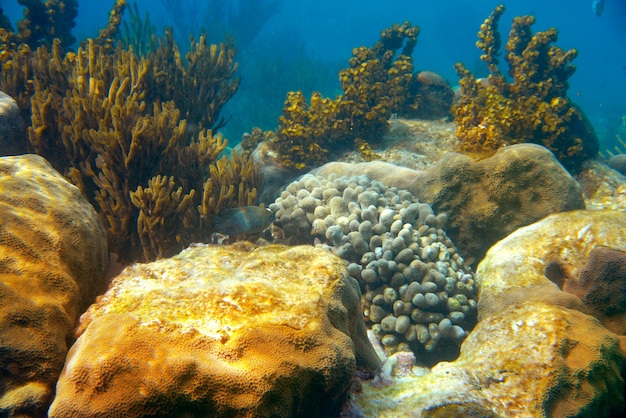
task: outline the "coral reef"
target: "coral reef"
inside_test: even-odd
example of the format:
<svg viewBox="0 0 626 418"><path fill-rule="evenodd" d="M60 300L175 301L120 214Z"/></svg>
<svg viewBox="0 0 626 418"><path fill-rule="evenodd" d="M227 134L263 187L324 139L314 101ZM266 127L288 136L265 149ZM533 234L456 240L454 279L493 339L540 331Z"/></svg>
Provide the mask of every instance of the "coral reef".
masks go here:
<svg viewBox="0 0 626 418"><path fill-rule="evenodd" d="M498 30L498 23L505 6L499 5L481 26L477 46L483 53L480 58L487 63L490 73L487 79L477 79L460 62L455 66L460 79L460 94L453 108L454 119L458 126L457 134L464 152L480 155L489 155L504 146L522 142L531 142L543 145L552 151L566 168L576 171L582 162L598 154L599 144L593 128L581 110L567 97L568 79L576 69L571 63L577 54L576 50L565 51L556 46L557 32L554 28L533 34L531 28L535 17L525 16L514 18L505 49L505 58L509 67L510 83L498 67L498 56L500 52L500 36Z"/></svg>
<svg viewBox="0 0 626 418"><path fill-rule="evenodd" d="M169 31L153 54L142 58L118 45L112 50L109 42L89 40L75 53L65 53L57 39L50 50L42 45L27 61L33 89L29 102L33 121L28 129L30 146L74 182L97 209L108 232L110 249L127 261L138 259L149 260L174 254L192 242L206 241L211 227L211 215L227 207L253 204L261 179L257 166L247 157L217 158L226 146L226 141L204 128L223 125L224 119L217 119L221 108L237 89L238 80L233 78L236 69L232 44L208 45L205 37L193 42L184 62Z"/></svg>
<svg viewBox="0 0 626 418"><path fill-rule="evenodd" d="M317 243L346 261L349 274L360 282L364 293L363 298L364 310L368 325L390 354L396 351L413 351L424 365L452 358L458 353L458 346L474 323L476 312L476 289L472 274L443 230L446 216L441 214L436 216L430 206L419 202L410 192L386 186L363 175L358 177L318 177L306 175L289 185L279 198L270 207L276 214L274 234L289 243Z"/></svg>
<svg viewBox="0 0 626 418"><path fill-rule="evenodd" d="M479 322L463 343L458 360L438 364L429 371L415 367L412 373L391 377L392 381L381 387L377 381L364 382L354 402L364 417L478 417L501 418L514 416L525 417L549 417L578 416L582 417L619 416L623 406L621 369L623 362L617 336L603 327L592 317L576 310L566 309L540 302L525 302L504 307L485 320Z"/></svg>
<svg viewBox="0 0 626 418"><path fill-rule="evenodd" d="M225 119L219 116L223 106L237 90L240 81L236 76L235 49L231 38L219 45L210 45L204 35L197 41L192 38L189 51L183 58L170 30L161 38L151 37L153 48L149 54L141 57L117 41L123 12L126 6L125 0L116 0L110 13L109 22L96 39L86 39L75 52L66 52L64 39L53 38L33 51L22 35L3 29L0 38L3 46L1 87L16 98L25 120L31 121L28 131L28 148L47 158L53 166L77 185L99 213L107 229L110 249L121 256L124 262L140 259L149 260L174 254L192 242L207 241L212 225L210 216L227 207L253 204L261 177L257 166L246 156L224 157L218 161L218 155L228 143L213 132L224 125ZM54 8L57 2L49 2L44 6ZM37 2L28 2L33 8Z"/></svg>
<svg viewBox="0 0 626 418"><path fill-rule="evenodd" d="M4 28L0 28L0 87L5 93L14 98L22 114L23 120L29 120L30 116L30 99L34 90L34 84L32 78L31 60L32 52L31 48L26 44L17 44L14 33Z"/></svg>
<svg viewBox="0 0 626 418"><path fill-rule="evenodd" d="M78 13L78 2L75 0L48 0L44 2L41 0L20 0L19 3L25 6L24 13L24 19L20 20L17 25L18 29L16 36L19 43L28 44L30 48L35 49L42 45L51 46L55 39L58 39L64 48L74 44L76 40L70 32L75 25L74 20Z"/></svg>
<svg viewBox="0 0 626 418"><path fill-rule="evenodd" d="M153 101L164 100L173 100L181 113L181 118L187 120L188 128L195 132L205 129L219 130L227 121L219 116L222 108L238 89L240 80L236 75L238 64L234 61L235 49L233 39L229 37L219 45L208 43L206 34L202 34L197 41L192 37L189 50L183 59L175 42L171 30L166 30L165 37L160 39L154 53L148 56L149 68L155 69L151 72L149 84L153 87L145 91L148 99Z"/></svg>
<svg viewBox="0 0 626 418"><path fill-rule="evenodd" d="M292 247L276 246L255 247L247 242L231 246L196 245L169 259L131 266L114 279L109 291L82 316L78 332L80 336L72 348L57 387L56 396L49 412L49 417L86 416L178 416L186 414L217 417L250 416L336 416L357 365L371 372L381 365L367 338L361 314L359 284L347 275L343 262L328 252L308 246Z"/></svg>
<svg viewBox="0 0 626 418"><path fill-rule="evenodd" d="M588 262L591 254L595 249L604 247L623 252L626 235L626 219L622 212L609 210L597 211L573 211L550 215L537 223L520 228L492 247L477 269L477 281L480 288L479 311L479 321L520 300L535 300L588 312L579 298L560 290L568 280L578 281L580 273ZM511 280L510 276L516 276L515 281ZM525 260L523 264L517 260Z"/></svg>
<svg viewBox="0 0 626 418"><path fill-rule="evenodd" d="M416 44L419 28L406 22L391 26L381 32L380 40L370 48L363 47L355 48L348 67L340 72L339 77L343 93L334 99L322 97L320 93L314 91L308 103L301 91L288 93L275 135L272 139L272 147L279 155L281 166L287 169L299 171L321 165L345 149L356 148L368 159L376 158L369 145L380 143L388 128L388 120L394 114L412 117L439 117L448 113L454 93L442 78L428 72L413 73L413 60L411 55Z"/></svg>
<svg viewBox="0 0 626 418"><path fill-rule="evenodd" d="M364 383L356 401L365 416L395 417L400 416L472 416L495 417L524 416L578 416L583 417L622 416L624 407L624 381L620 374L623 369L624 361L618 336L603 327L597 319L587 314L587 309L576 296L562 291L547 276L555 277L547 267L559 261L564 267L563 271L574 272L584 268L591 253L603 247L623 250L626 239L626 218L623 213L615 211L572 211L550 215L537 223L520 228L491 248L477 269L476 280L480 290L478 312L480 320L462 344L460 357L452 362L438 364L429 371L413 368L414 374L390 375L392 381L381 387L375 381Z"/></svg>
<svg viewBox="0 0 626 418"><path fill-rule="evenodd" d="M0 158L0 416L44 416L50 403L73 336L73 331L78 317L105 287L103 277L108 261L105 231L94 209L83 197L78 189L67 181L42 158L36 155Z"/></svg>
<svg viewBox="0 0 626 418"><path fill-rule="evenodd" d="M477 161L459 153L448 153L440 161L424 171L416 171L381 162L355 164L329 163L315 171L318 175L363 173L386 184L409 190L421 201L430 204L434 211L448 215L446 232L466 260L473 263L481 259L490 246L518 228L536 221L551 213L584 208L585 204L579 184L558 162L552 153L540 146L533 144L518 144L500 149L491 157Z"/></svg>
<svg viewBox="0 0 626 418"><path fill-rule="evenodd" d="M123 15L127 5L126 0L115 0L114 4L109 14L109 20L106 26L100 30L98 36L95 40L96 44L107 47L110 51L115 48L115 43L119 35L120 31L119 29L121 24ZM81 47L85 48L89 41L89 38L81 43Z"/></svg>

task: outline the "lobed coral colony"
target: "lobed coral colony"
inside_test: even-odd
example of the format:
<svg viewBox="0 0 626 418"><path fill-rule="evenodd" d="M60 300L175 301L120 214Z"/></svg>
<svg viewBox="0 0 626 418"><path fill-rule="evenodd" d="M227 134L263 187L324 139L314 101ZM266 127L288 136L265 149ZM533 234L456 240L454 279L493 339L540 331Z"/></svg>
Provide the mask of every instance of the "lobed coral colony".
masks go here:
<svg viewBox="0 0 626 418"><path fill-rule="evenodd" d="M462 150L470 154L489 155L502 146L518 143L529 142L543 145L552 151L566 168L576 170L581 162L596 155L598 151L598 139L582 111L567 97L568 79L576 69L571 63L578 53L574 49L566 51L556 46L557 32L554 28L533 34L531 28L535 20L533 16L515 17L505 47L510 79L498 69L501 42L498 24L505 7L499 4L481 26L476 45L483 53L480 58L487 63L490 74L486 79L477 79L460 62L455 65L460 78L460 95L452 109Z"/></svg>
<svg viewBox="0 0 626 418"><path fill-rule="evenodd" d="M32 21L40 7L49 8L46 16L55 14L57 2L28 2L27 19L20 22L17 35L5 27L0 34L3 42L1 88L17 99L20 107L31 123L28 129L28 147L46 158L78 187L98 211L107 230L110 250L122 256L125 261L140 259L148 260L173 255L193 242L206 240L212 226L211 216L229 207L253 204L262 176L250 156L218 157L228 143L214 132L226 123L219 115L222 107L238 90L239 80L236 76L235 50L232 39L218 45L209 44L205 36L191 40L190 50L183 58L169 30L162 39L152 38L153 46L143 58L115 39L126 2L117 0L111 12L109 24L96 39L85 40L75 53L66 49L70 39L48 37L29 29L32 25L41 26Z"/></svg>

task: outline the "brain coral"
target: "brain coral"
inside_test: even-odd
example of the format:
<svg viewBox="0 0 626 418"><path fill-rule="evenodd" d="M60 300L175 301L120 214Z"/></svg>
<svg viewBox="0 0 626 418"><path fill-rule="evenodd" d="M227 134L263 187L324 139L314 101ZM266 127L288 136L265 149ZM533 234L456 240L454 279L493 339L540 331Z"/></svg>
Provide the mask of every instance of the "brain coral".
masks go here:
<svg viewBox="0 0 626 418"><path fill-rule="evenodd" d="M80 336L72 348L57 387L57 394L49 413L51 417L186 416L234 417L285 417L336 416L357 364L371 371L379 366L379 361L368 340L360 313L360 293L357 282L347 275L342 261L328 252L310 247L287 247L276 245L256 248L247 242L231 246L194 246L169 259L131 266L115 278L109 290L81 319Z"/></svg>
<svg viewBox="0 0 626 418"><path fill-rule="evenodd" d="M426 364L453 357L458 351L458 346L474 323L476 312L476 290L472 273L442 228L446 220L446 214L435 215L428 204L420 203L410 192L387 186L364 175L352 177L316 177L309 174L290 184L278 199L270 207L275 213L280 230L275 229L274 234L291 243L317 243L345 260L350 275L359 281L364 292L363 299L364 311L368 325L389 353L397 351L412 351L418 354L418 360Z"/></svg>
<svg viewBox="0 0 626 418"><path fill-rule="evenodd" d="M77 317L94 298L102 283L103 272L108 262L105 231L95 211L82 196L79 190L68 182L41 157L33 155L0 158L0 416L44 416L53 394L55 384L63 365Z"/></svg>

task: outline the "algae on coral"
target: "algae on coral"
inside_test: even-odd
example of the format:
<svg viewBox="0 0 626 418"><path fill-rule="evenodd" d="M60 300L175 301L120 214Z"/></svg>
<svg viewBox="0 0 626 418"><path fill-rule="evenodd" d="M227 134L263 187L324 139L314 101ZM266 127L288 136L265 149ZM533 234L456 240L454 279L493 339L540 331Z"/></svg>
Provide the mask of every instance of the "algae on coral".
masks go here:
<svg viewBox="0 0 626 418"><path fill-rule="evenodd" d="M533 34L531 27L534 23L534 16L523 16L514 18L505 49L509 68L510 82L499 70L497 57L500 51L500 37L497 27L505 6L499 5L481 26L477 47L482 50L481 60L487 62L490 73L487 79L477 79L460 62L455 65L460 79L461 93L457 102L452 108L462 149L467 154L490 155L502 146L525 142L530 142L543 145L555 153L560 162L569 169L576 170L583 161L596 155L598 151L598 140L591 125L582 111L567 97L568 79L576 69L571 63L578 53L574 49L566 51L556 46L557 32L554 28Z"/></svg>

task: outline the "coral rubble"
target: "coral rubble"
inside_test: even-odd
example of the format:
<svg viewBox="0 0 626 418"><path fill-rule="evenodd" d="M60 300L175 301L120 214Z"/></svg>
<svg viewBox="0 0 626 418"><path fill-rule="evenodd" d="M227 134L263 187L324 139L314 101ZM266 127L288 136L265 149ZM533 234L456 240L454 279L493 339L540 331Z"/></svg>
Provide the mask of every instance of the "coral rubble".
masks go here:
<svg viewBox="0 0 626 418"><path fill-rule="evenodd" d="M346 272L343 262L332 254L312 247L254 246L248 242L230 246L195 245L172 258L145 264L135 264L115 278L108 292L82 316L78 332L80 336L72 348L57 387L56 396L49 412L49 417L88 416L180 416L185 414L218 417L249 416L336 416L357 365L371 372L381 365L367 338L361 314L359 285Z"/></svg>
<svg viewBox="0 0 626 418"><path fill-rule="evenodd" d="M465 152L472 154L489 155L504 146L524 142L542 144L553 152L564 166L571 170L577 170L582 162L598 154L599 144L593 128L582 111L567 97L568 79L576 69L571 63L577 55L577 50L566 51L553 44L557 39L557 32L554 28L533 34L531 28L535 17L523 16L514 18L505 50L511 81L498 69L498 56L500 52L500 36L498 30L498 23L505 6L499 5L481 26L477 46L483 53L480 58L487 63L490 73L487 79L477 79L460 62L455 66L460 79L460 94L453 108L454 119L458 126L457 135Z"/></svg>
<svg viewBox="0 0 626 418"><path fill-rule="evenodd" d="M386 186L378 181L370 181L367 176L349 177L331 176L327 178L307 175L289 185L279 198L270 207L276 214L276 231L289 243L317 243L347 261L349 274L359 281L364 292L363 301L367 323L389 354L398 351L413 351L424 365L452 358L458 353L458 346L474 324L476 312L476 289L471 272L444 231L445 215L435 215L429 205L418 201L410 192Z"/></svg>
<svg viewBox="0 0 626 418"><path fill-rule="evenodd" d="M105 231L94 209L83 197L78 189L67 181L37 154L0 158L0 416L44 416L52 398L57 380L73 337L73 331L78 317L105 287L103 277L108 261Z"/></svg>

